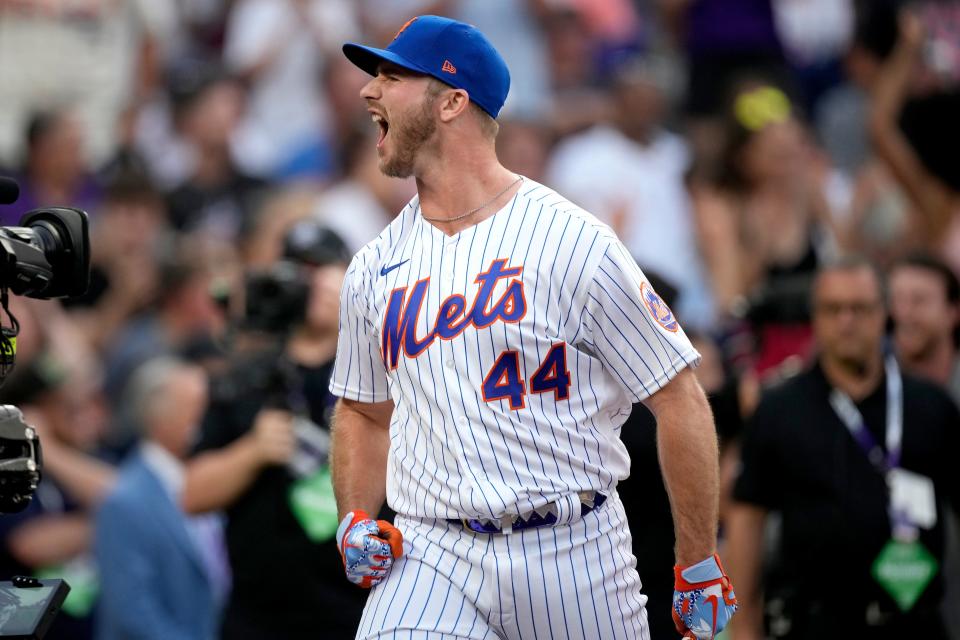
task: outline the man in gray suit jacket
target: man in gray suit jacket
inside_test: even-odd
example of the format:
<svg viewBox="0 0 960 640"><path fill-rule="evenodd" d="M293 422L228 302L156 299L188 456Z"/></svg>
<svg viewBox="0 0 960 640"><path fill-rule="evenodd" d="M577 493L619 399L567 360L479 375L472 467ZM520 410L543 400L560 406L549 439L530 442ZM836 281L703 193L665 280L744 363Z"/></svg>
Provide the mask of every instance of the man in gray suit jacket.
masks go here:
<svg viewBox="0 0 960 640"><path fill-rule="evenodd" d="M190 448L207 403L207 377L199 368L166 357L145 363L134 375L125 398L142 430L143 441L123 467L115 490L105 501L96 518L95 551L101 574L102 590L96 636L104 640L141 639L211 640L217 633L219 607L228 583L221 535L216 516L187 517L179 508L179 496L183 483L183 459Z"/></svg>

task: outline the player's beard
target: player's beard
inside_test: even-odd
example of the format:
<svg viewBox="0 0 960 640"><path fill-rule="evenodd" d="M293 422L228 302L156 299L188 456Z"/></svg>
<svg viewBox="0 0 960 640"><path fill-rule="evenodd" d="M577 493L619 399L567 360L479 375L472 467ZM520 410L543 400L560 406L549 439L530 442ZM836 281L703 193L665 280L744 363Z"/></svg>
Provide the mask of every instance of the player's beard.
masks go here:
<svg viewBox="0 0 960 640"><path fill-rule="evenodd" d="M407 178L413 175L417 157L436 132L437 125L432 112L432 107L435 96L427 95L420 104L411 108L399 118L393 119L390 124L389 133L392 137L390 145L394 151L380 160L380 171L389 177Z"/></svg>

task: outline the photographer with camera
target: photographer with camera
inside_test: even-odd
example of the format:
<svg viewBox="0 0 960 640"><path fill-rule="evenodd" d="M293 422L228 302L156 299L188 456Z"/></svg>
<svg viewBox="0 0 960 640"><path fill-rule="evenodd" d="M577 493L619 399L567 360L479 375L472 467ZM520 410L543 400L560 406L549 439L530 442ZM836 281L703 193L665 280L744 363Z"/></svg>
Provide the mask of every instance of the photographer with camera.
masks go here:
<svg viewBox="0 0 960 640"><path fill-rule="evenodd" d="M367 594L344 584L334 536L338 524L327 462L329 450L329 416L334 400L327 389L337 345L339 294L350 255L341 238L315 222L301 222L293 226L284 240L284 258L269 272L249 277L246 289L246 313L242 327L273 336L271 347L235 359L234 365L212 386L212 401L193 460L188 464L182 504L192 514L222 508L228 516L226 537L234 583L225 612L221 637L228 640L271 637L276 639L312 637L322 628L324 638L353 638ZM247 331L243 337L253 341L257 334Z"/></svg>

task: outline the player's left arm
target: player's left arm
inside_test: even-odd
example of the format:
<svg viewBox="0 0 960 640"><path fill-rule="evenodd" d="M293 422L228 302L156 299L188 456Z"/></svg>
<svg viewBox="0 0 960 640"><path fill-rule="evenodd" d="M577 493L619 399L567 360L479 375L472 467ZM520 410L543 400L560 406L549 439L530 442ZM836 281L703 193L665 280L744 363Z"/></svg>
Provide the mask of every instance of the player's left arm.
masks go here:
<svg viewBox="0 0 960 640"><path fill-rule="evenodd" d="M662 299L658 296L624 245L611 234L601 232L604 242L594 242L599 259L584 261L593 274L590 283L583 290L581 323L576 332L583 346L601 360L605 372L632 402L644 401L657 416L659 457L673 512L678 546L673 614L678 630L687 637L711 640L725 625L736 608L736 599L716 554L717 525L719 505L719 459L716 432L707 399L689 367L697 365L700 357Z"/></svg>
<svg viewBox="0 0 960 640"><path fill-rule="evenodd" d="M681 566L688 566L714 554L716 549L719 495L719 461L718 444L712 415L705 394L690 369L684 369L662 388L647 399L646 403L657 418L657 441L662 472L672 507L677 542L676 559Z"/></svg>
<svg viewBox="0 0 960 640"><path fill-rule="evenodd" d="M685 367L668 383L647 399L646 403L656 416L658 449L662 472L671 504L677 541L673 617L678 630L686 638L711 639L724 628L737 608L736 598L716 552L717 528L719 504L719 462L718 445L713 418L705 394L690 369Z"/></svg>

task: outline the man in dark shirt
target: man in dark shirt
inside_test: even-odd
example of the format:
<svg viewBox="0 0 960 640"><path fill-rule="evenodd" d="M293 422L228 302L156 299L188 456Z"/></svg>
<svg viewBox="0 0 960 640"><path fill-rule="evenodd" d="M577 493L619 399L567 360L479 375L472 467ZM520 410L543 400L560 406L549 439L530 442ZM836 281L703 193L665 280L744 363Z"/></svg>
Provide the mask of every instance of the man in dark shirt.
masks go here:
<svg viewBox="0 0 960 640"><path fill-rule="evenodd" d="M183 498L187 512L225 509L227 518L226 538L233 578L233 587L224 616L221 638L231 640L323 638L354 638L367 594L342 579L342 561L333 537L338 523L326 459L329 452L329 413L335 399L327 389L336 350L339 294L349 257L344 243L330 231L312 223L300 223L288 233L286 257L305 265L311 286L304 318L280 347L246 358L214 384L212 404L204 422L196 456L188 466ZM266 306L279 307L279 300L269 300ZM269 315L270 309L257 311Z"/></svg>
<svg viewBox="0 0 960 640"><path fill-rule="evenodd" d="M728 521L731 572L744 611L733 630L735 640L763 638L763 600L766 604L770 636L791 639L858 637L875 639L946 638L938 607L943 594L941 571L944 543L944 500L957 501L959 484L952 472L952 461L960 441L960 415L948 396L934 385L900 373L893 358L883 352L885 314L881 278L867 263L850 259L821 269L813 286L813 328L820 350L813 368L766 392L744 436L741 468ZM769 568L761 595L760 581L767 515L774 512L781 516L775 566ZM909 548L913 564L890 565L891 552ZM917 580L892 583L889 575L911 573ZM909 506L896 499L891 510L891 496L907 493ZM924 503L931 505L926 515L916 510ZM894 476L909 476L909 480L894 480ZM902 423L902 439L895 438Z"/></svg>

